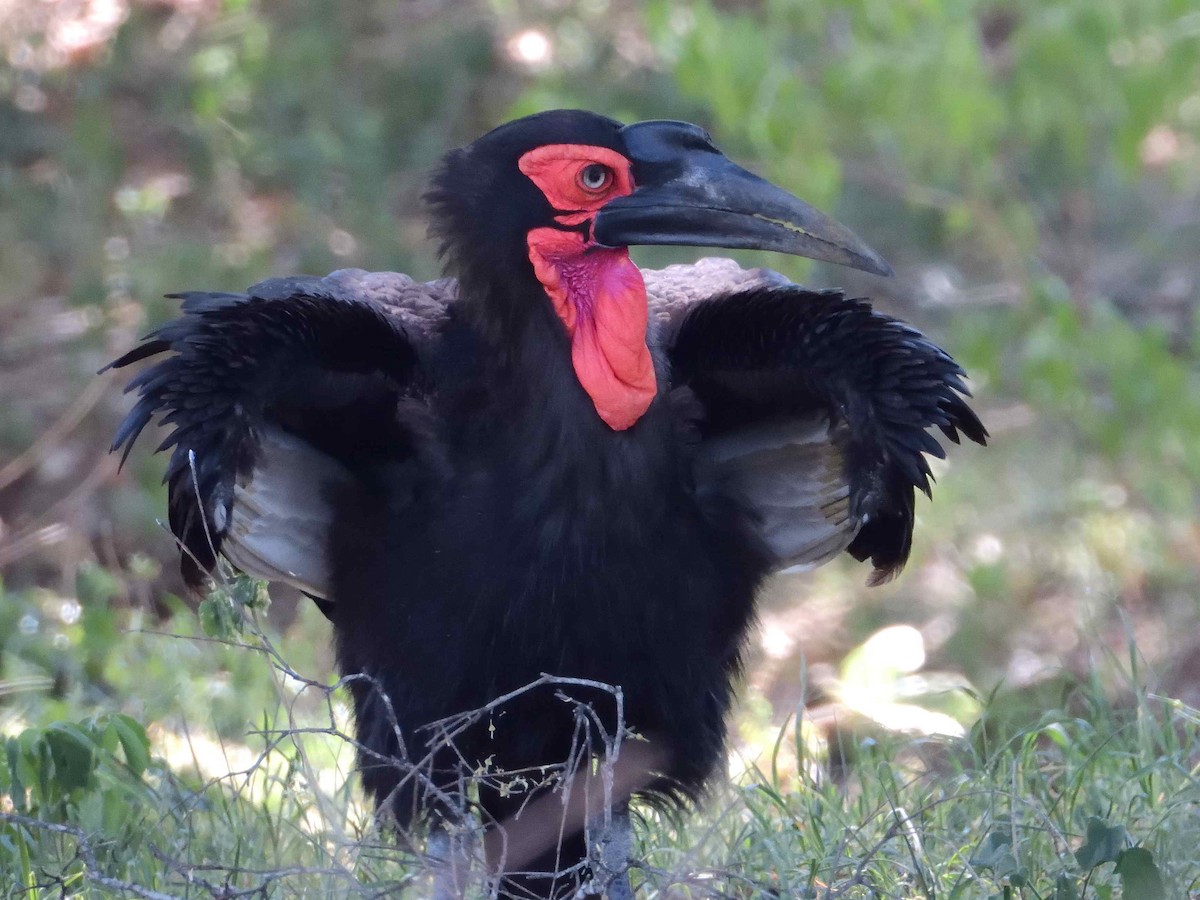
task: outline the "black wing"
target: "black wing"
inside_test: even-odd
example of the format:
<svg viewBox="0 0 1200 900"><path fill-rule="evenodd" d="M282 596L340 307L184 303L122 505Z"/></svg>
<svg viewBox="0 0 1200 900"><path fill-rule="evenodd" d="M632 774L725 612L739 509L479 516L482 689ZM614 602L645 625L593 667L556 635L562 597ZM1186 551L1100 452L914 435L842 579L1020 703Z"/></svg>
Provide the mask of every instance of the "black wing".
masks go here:
<svg viewBox="0 0 1200 900"><path fill-rule="evenodd" d="M911 327L837 291L810 292L761 269L743 286L729 290L729 261L713 262L717 291L694 287L690 303L679 297L660 316L674 387L688 387L701 403L700 474L749 505L780 568L820 563L843 550L874 565L872 584L891 578L905 564L911 548L915 488L930 495L932 478L925 454L944 459L944 451L931 428L958 444L960 433L983 445L988 432L965 401L964 372L949 355Z"/></svg>
<svg viewBox="0 0 1200 900"><path fill-rule="evenodd" d="M190 585L201 584L221 553L250 574L289 582L323 597L328 580L324 559L330 516L328 488L357 467L419 458L423 433L420 411L428 388L423 379L422 356L445 319L454 286L446 281L420 284L400 274L342 270L324 278L300 277L265 280L244 294L192 293L173 295L183 300L181 316L158 329L110 366L121 368L151 357L161 357L129 382L139 399L118 430L113 447L126 455L155 414L171 430L157 450L172 450L167 472L170 527L182 545L181 571Z"/></svg>

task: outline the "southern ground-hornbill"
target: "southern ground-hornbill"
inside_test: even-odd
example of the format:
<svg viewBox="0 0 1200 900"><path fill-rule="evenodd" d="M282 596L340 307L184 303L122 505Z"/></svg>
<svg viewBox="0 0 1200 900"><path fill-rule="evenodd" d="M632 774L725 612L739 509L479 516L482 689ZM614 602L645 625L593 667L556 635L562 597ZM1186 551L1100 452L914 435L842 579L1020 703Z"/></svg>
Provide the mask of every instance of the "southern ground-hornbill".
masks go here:
<svg viewBox="0 0 1200 900"><path fill-rule="evenodd" d="M662 120L629 125L582 111L552 111L508 123L444 157L427 196L449 279L420 284L401 274L343 270L327 276L267 279L244 294L184 293L182 313L113 365L164 355L130 383L140 396L114 441L126 452L156 412L169 427L169 514L188 581L201 582L220 554L252 575L292 583L316 598L333 623L340 667L352 680L364 786L403 824L422 813L449 814L463 772L524 772L600 748L598 734L615 728L615 699L600 690L559 684L530 689L441 745L423 725L487 703L549 674L621 686L625 723L645 740L615 791L673 802L696 798L722 758L726 716L757 589L772 570L824 562L842 551L872 563L875 582L895 574L910 555L915 489L930 491L926 455L944 455L931 430L984 443L986 431L964 401L963 373L949 356L915 330L837 291L808 291L773 273L718 260L642 273L628 258L629 245L660 244L770 249L888 274L888 265L844 227L725 158L698 126ZM576 817L536 850L493 862L515 895L562 895L586 875L586 843ZM472 796L495 832L520 842L521 808L549 786L484 778ZM432 751L426 774L413 778L402 764ZM556 880L511 873L569 870Z"/></svg>

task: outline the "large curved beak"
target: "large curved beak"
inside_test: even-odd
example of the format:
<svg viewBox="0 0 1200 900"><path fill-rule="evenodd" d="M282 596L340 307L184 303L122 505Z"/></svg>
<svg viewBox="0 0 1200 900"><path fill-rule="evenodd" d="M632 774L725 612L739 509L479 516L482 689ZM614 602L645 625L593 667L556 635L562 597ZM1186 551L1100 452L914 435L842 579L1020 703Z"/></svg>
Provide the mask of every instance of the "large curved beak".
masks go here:
<svg viewBox="0 0 1200 900"><path fill-rule="evenodd" d="M888 277L894 272L880 256L844 226L776 186L733 163L713 146L704 130L684 122L648 121L623 127L621 133L634 168L635 192L605 204L595 218L593 237L605 246L654 245L704 246L772 250L843 265Z"/></svg>

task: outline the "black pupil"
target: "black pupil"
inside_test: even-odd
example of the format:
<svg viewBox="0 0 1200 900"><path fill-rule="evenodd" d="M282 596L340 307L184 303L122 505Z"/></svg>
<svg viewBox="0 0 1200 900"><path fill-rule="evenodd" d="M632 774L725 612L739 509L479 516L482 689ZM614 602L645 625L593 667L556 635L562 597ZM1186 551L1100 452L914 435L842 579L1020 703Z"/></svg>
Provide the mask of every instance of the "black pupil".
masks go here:
<svg viewBox="0 0 1200 900"><path fill-rule="evenodd" d="M594 164L584 168L582 180L585 186L591 188L599 188L604 184L607 178L607 168L598 164Z"/></svg>

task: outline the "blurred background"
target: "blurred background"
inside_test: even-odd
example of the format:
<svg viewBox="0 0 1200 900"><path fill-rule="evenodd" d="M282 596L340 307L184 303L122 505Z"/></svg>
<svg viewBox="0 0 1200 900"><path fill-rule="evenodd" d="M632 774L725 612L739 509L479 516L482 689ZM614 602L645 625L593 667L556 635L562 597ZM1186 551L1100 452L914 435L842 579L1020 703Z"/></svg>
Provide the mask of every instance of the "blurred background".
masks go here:
<svg viewBox="0 0 1200 900"><path fill-rule="evenodd" d="M194 601L183 597L164 517L163 462L144 443L121 472L106 448L126 407L119 379L95 372L176 308L160 295L177 289L238 289L269 276L356 266L438 276L419 197L437 156L514 116L561 105L589 108L621 119L678 118L704 125L728 154L846 222L896 266L890 281L765 254L737 255L818 287L842 285L926 330L967 368L993 446L954 448L930 503L921 499L914 561L894 584L867 590L864 568L844 559L815 574L778 578L765 597L741 714L743 743L750 748L801 701L884 727L948 733L969 724L983 694L1031 713L1109 658L1135 662L1159 692L1200 705L1200 377L1200 10L1193 0L710 0L454 0L260 0L0 0L0 724L6 729L82 709L121 707L149 723L181 716L233 738L243 735L271 692L249 654L146 635L194 632ZM280 593L269 612L285 655L320 678L331 672L327 627L314 608ZM660 250L637 257L650 267L695 258L696 251Z"/></svg>

